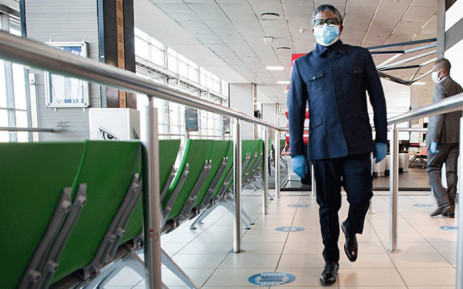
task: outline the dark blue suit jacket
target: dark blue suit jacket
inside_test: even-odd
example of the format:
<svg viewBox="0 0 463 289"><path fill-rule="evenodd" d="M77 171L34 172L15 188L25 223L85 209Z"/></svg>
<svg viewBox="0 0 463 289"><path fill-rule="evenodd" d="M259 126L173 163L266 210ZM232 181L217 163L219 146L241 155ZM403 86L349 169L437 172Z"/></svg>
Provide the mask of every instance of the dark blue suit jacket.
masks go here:
<svg viewBox="0 0 463 289"><path fill-rule="evenodd" d="M317 44L316 49L295 61L291 78L291 82L287 100L291 152L292 156L305 154L302 135L305 116L306 105L309 105L309 138L307 154L309 160L316 160L334 158L357 154L369 153L373 151L372 133L367 108L367 90L374 113L374 121L376 132L376 142L387 143L387 130L386 107L382 86L372 58L368 50L362 47L346 45L339 41L331 46L325 47Z"/></svg>

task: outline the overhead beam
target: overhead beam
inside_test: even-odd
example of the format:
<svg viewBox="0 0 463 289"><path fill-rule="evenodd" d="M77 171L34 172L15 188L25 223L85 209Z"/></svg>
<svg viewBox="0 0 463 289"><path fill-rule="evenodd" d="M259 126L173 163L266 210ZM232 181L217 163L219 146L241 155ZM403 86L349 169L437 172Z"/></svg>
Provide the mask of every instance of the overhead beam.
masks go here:
<svg viewBox="0 0 463 289"><path fill-rule="evenodd" d="M427 43L436 41L438 39L436 38L431 38L427 39L413 41L403 42L391 44L381 45L379 46L367 47L368 50L379 49L387 48L390 47L405 46L423 43Z"/></svg>

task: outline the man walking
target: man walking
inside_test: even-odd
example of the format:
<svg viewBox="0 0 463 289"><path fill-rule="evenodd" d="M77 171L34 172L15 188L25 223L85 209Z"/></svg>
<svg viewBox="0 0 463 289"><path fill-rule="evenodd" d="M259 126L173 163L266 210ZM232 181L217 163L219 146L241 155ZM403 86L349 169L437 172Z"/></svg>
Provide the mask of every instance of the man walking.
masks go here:
<svg viewBox="0 0 463 289"><path fill-rule="evenodd" d="M449 113L430 117L427 130L426 141L428 146L427 165L427 173L437 202L438 208L430 216L435 216L442 215L446 217L454 218L457 178L457 162L459 151L459 138L461 111L456 111ZM436 84L433 96L433 103L436 103L446 98L463 92L462 87L450 77L450 72L451 64L447 59L441 58L435 62L433 67L432 78ZM442 186L441 175L441 169L444 162L446 165L446 170L447 190Z"/></svg>
<svg viewBox="0 0 463 289"><path fill-rule="evenodd" d="M335 283L339 265L339 250L337 244L340 232L338 213L341 206L341 185L345 189L350 206L347 219L342 223L341 227L346 238L344 250L349 260L353 262L357 259L358 249L356 234L362 234L365 218L372 195L372 183L370 153L374 151L377 163L385 157L387 149L387 131L386 106L382 86L370 53L364 48L344 44L340 39L343 28L342 14L332 5L321 5L312 14L313 31L317 44L314 50L295 61L287 100L291 151L294 172L302 178L308 173L308 161L312 161L315 175L321 230L324 247L323 253L325 265L320 277L321 285L330 285ZM309 139L307 151L304 151L303 130L306 105L309 105ZM372 141L372 134L367 107L367 90L374 113L374 122L376 130L376 142Z"/></svg>

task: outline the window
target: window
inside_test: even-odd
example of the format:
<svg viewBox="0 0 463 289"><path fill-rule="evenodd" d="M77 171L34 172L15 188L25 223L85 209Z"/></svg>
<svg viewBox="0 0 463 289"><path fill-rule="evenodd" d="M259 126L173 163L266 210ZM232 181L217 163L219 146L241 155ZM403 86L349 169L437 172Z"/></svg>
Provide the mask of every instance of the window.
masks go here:
<svg viewBox="0 0 463 289"><path fill-rule="evenodd" d="M26 101L28 85L25 79L25 70L24 66L6 61L0 60L0 127L28 127L30 117L27 111L27 103ZM18 19L14 16L0 13L0 28L3 30L15 35L20 35L20 24ZM26 132L16 132L0 131L0 142L15 142L19 141L24 142L28 141L29 134Z"/></svg>
<svg viewBox="0 0 463 289"><path fill-rule="evenodd" d="M171 48L167 47L155 39L151 37L139 29L135 29L136 40L135 47L136 55L164 68L168 70L168 74L164 71L157 71L155 67L137 66L137 74L157 82L162 83L189 94L193 97L200 97L208 101L221 105L227 105L228 87L228 83L206 70L187 58L179 54ZM159 133L161 138L181 138L183 144L186 139L185 116L185 106L159 99L155 99L155 105L158 109L158 121ZM222 116L205 111L198 110L199 130L191 135L197 134L218 137L222 135L223 122ZM146 104L148 100L145 96L140 95L138 99L138 105Z"/></svg>

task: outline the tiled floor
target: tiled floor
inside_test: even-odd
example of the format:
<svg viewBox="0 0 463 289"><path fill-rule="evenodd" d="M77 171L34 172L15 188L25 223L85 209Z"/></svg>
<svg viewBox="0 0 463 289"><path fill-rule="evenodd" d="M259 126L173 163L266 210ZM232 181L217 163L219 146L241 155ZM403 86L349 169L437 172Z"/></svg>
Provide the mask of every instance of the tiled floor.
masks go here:
<svg viewBox="0 0 463 289"><path fill-rule="evenodd" d="M232 216L224 209L220 208L210 215L197 230L189 230L189 221L170 234L162 236L162 246L200 288L271 288L266 286L257 286L248 282L248 278L255 274L265 272L288 272L296 277L294 281L285 285L270 287L299 289L306 288L327 288L320 285L319 278L324 262L321 254L322 248L318 215L318 205L313 197L297 192L283 192L281 197L270 202L268 215L262 215L260 192L244 191L243 207L256 221L251 230L243 231L242 248L246 251L238 254L230 253L233 237ZM456 250L457 230L441 230L441 226L456 226L456 220L441 217L431 218L428 214L435 209L435 200L428 192L407 194L402 191L399 200L398 237L399 253L389 253L389 198L385 192L379 192L373 197L371 213L367 217L363 235L358 235L359 247L359 259L353 263L349 262L342 249L344 239L342 233L339 244L341 251L340 269L337 282L330 288L419 289L430 288L455 288L456 280ZM130 269L125 269L104 288L118 289L135 288L144 288L144 280ZM167 269L163 267L163 282L170 288L188 288L173 274ZM294 232L279 232L274 229L281 226L294 226L303 227L304 231ZM339 215L342 221L346 216L348 205L344 197L344 203ZM287 207L295 204L305 204L309 207Z"/></svg>

